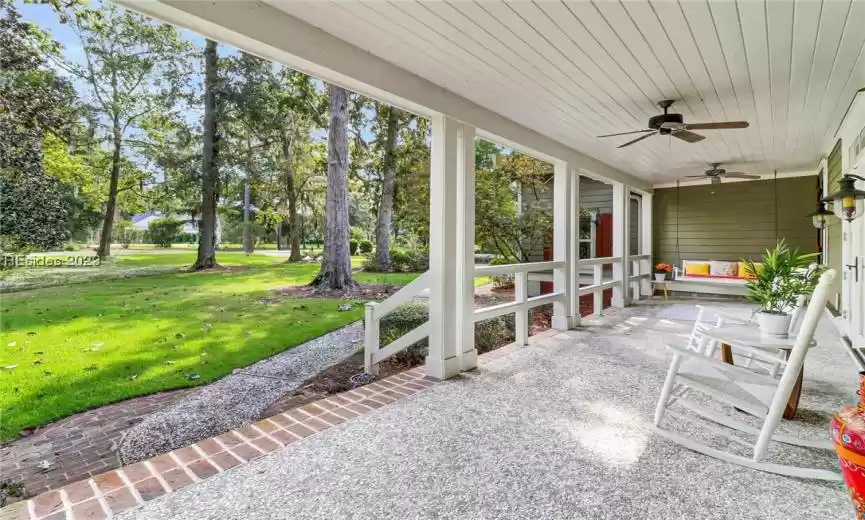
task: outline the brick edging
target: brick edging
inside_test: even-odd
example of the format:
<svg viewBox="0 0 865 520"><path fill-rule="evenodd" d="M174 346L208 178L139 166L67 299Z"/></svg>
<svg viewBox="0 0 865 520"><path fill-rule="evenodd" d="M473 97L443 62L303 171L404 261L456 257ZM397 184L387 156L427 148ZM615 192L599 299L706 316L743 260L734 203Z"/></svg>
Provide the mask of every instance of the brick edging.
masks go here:
<svg viewBox="0 0 865 520"><path fill-rule="evenodd" d="M346 392L331 396L173 451L52 490L0 509L0 520L58 520L66 518L97 520L107 518L165 494L182 488L264 455L425 389L435 384L436 380L426 377L424 367L421 366Z"/></svg>
<svg viewBox="0 0 865 520"><path fill-rule="evenodd" d="M419 366L358 388L328 397L170 452L49 491L0 509L0 520L60 520L65 518L101 520L245 463L351 419L419 392L440 382L426 376L425 367ZM479 356L479 362L488 362L505 356L519 348L513 343ZM530 343L558 332L550 329L530 337Z"/></svg>

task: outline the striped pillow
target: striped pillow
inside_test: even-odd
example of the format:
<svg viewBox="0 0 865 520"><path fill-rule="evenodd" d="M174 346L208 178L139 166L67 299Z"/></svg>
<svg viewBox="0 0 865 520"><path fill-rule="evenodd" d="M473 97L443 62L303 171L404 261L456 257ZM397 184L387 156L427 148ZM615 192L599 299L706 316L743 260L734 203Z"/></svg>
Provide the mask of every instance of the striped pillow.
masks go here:
<svg viewBox="0 0 865 520"><path fill-rule="evenodd" d="M710 261L710 275L713 276L736 277L739 269L738 262L716 261Z"/></svg>

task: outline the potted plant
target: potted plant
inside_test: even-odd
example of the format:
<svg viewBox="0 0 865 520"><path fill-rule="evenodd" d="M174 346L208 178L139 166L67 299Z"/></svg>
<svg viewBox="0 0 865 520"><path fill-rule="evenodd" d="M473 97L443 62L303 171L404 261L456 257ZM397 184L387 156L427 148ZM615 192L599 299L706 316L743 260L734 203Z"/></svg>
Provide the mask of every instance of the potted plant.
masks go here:
<svg viewBox="0 0 865 520"><path fill-rule="evenodd" d="M816 287L823 269L814 262L818 258L818 253L801 254L797 248L790 248L782 238L774 248L765 252L762 259L762 266L758 267L753 261L743 259L748 277L746 298L760 306L756 314L758 324L762 333L781 336L787 335L791 317L790 312L795 306L799 295L810 295Z"/></svg>
<svg viewBox="0 0 865 520"><path fill-rule="evenodd" d="M655 274L654 274L656 282L661 282L665 281L666 275L672 271L672 265L662 262L655 265Z"/></svg>

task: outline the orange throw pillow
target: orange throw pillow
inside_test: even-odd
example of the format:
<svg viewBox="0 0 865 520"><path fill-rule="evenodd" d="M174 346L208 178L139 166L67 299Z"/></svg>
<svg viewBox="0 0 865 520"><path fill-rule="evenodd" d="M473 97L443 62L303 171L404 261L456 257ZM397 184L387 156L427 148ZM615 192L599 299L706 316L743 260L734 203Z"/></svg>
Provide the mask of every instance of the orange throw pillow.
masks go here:
<svg viewBox="0 0 865 520"><path fill-rule="evenodd" d="M710 263L688 263L684 265L685 269L685 275L708 276L710 273Z"/></svg>

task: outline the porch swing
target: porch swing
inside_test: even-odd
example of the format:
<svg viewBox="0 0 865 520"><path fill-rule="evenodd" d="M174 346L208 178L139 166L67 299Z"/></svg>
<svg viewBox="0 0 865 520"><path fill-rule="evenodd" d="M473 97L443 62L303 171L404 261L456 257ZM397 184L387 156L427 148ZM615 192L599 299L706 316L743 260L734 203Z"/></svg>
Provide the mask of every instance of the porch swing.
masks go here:
<svg viewBox="0 0 865 520"><path fill-rule="evenodd" d="M672 281L668 282L668 290L675 291L708 294L742 296L746 295L746 288L747 278L739 275L742 270L741 262L737 261L687 260L681 259L680 238L680 181L676 182L676 232L674 276ZM779 219L777 184L777 169L773 177L773 196L775 237L777 242ZM735 275L725 274L713 274L713 266L730 267L733 263L737 264Z"/></svg>

